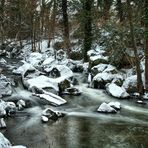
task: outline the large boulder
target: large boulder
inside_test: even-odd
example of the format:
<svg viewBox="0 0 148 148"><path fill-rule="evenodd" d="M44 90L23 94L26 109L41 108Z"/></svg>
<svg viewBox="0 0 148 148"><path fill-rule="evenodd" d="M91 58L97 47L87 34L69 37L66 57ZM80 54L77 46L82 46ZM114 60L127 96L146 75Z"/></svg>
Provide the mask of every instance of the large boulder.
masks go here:
<svg viewBox="0 0 148 148"><path fill-rule="evenodd" d="M67 76L63 76L58 78L50 78L46 76L42 75L32 78L28 79L24 78L23 81L24 85L30 90L32 91L34 88L35 87L41 89L45 89L49 88L50 89L54 89L55 91L59 91L59 87L60 85L62 89L64 89L70 87L70 81L68 81L65 77Z"/></svg>
<svg viewBox="0 0 148 148"><path fill-rule="evenodd" d="M9 79L7 79L7 77L1 74L0 77L0 98L4 96L8 96L12 94L12 90L11 83Z"/></svg>
<svg viewBox="0 0 148 148"><path fill-rule="evenodd" d="M120 110L121 108L121 106L120 102L109 102L108 105L117 110Z"/></svg>
<svg viewBox="0 0 148 148"><path fill-rule="evenodd" d="M91 56L89 60L89 68L91 68L99 64L108 64L108 57L105 57L101 55L96 55L98 56Z"/></svg>
<svg viewBox="0 0 148 148"><path fill-rule="evenodd" d="M117 113L117 111L108 104L104 102L99 106L100 107L96 110L99 112L104 113Z"/></svg>
<svg viewBox="0 0 148 148"><path fill-rule="evenodd" d="M11 102L6 102L2 100L0 100L0 117L6 116L7 115L12 116L10 115L15 114L16 110L16 107L15 103Z"/></svg>
<svg viewBox="0 0 148 148"><path fill-rule="evenodd" d="M98 74L99 73L101 73L107 68L108 64L99 64L97 65L93 67L92 67L91 71L94 76Z"/></svg>
<svg viewBox="0 0 148 148"><path fill-rule="evenodd" d="M14 75L15 74L19 74L23 76L24 76L28 73L26 72L34 72L35 70L34 66L33 66L30 64L24 61L23 62L24 64L18 68L13 70Z"/></svg>
<svg viewBox="0 0 148 148"><path fill-rule="evenodd" d="M48 118L48 119L57 120L59 118L64 116L64 114L58 111L56 111L50 108L46 108L42 113L42 115ZM44 119L45 119L45 118L44 117Z"/></svg>
<svg viewBox="0 0 148 148"><path fill-rule="evenodd" d="M137 75L133 75L131 76L126 78L125 81L124 81L122 86L125 88L128 93L132 93L137 92Z"/></svg>
<svg viewBox="0 0 148 148"><path fill-rule="evenodd" d="M4 136L0 131L0 147L3 148L11 148L11 144L9 140L8 139L4 137Z"/></svg>
<svg viewBox="0 0 148 148"><path fill-rule="evenodd" d="M30 54L28 58L26 58L26 61L32 65L36 67L38 67L44 60L44 58L41 53L37 52L34 52Z"/></svg>
<svg viewBox="0 0 148 148"><path fill-rule="evenodd" d="M112 84L107 84L106 87L106 91L111 95L114 97L119 98L128 98L129 96L129 95L123 87L118 86L114 83L110 83Z"/></svg>
<svg viewBox="0 0 148 148"><path fill-rule="evenodd" d="M41 99L45 99L47 101L51 104L57 106L61 105L66 103L67 101L59 96L54 94L50 92L48 92L44 90L43 89L41 94L35 94L37 93L32 94L34 95L41 98Z"/></svg>
<svg viewBox="0 0 148 148"><path fill-rule="evenodd" d="M106 73L98 73L93 79L93 83L92 81L94 88L97 88L104 89L106 84L109 83L111 83L113 79L114 78L112 74Z"/></svg>
<svg viewBox="0 0 148 148"><path fill-rule="evenodd" d="M24 146L20 145L16 146L12 146L12 145L8 139L0 132L0 148L27 148Z"/></svg>
<svg viewBox="0 0 148 148"><path fill-rule="evenodd" d="M53 65L55 66L51 66L48 70L45 71L49 73L50 73L51 76L55 78L62 77L69 78L73 76L73 73L71 69L64 65Z"/></svg>

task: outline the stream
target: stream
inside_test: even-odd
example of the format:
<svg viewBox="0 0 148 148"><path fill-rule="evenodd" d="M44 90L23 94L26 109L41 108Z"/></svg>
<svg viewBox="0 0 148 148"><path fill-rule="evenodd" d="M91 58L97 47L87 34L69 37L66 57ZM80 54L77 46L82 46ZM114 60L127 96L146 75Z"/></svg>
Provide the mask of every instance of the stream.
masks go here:
<svg viewBox="0 0 148 148"><path fill-rule="evenodd" d="M19 86L20 87L15 88L14 93L11 97L4 98L10 100L16 98L21 98L33 101L33 106L22 111L17 113L16 117L6 119L7 129L1 131L11 142L12 144L17 145L21 144L27 146L27 148L148 148L148 139L147 141L148 134L148 105L144 105L136 104L134 100L120 100L112 97L105 94L103 90L88 88L86 83L79 83L81 84L76 86L83 94L79 96L63 96L63 98L67 100L68 103L58 107L54 107L50 105L46 105L43 103L40 104L40 100L36 97L32 97L31 93ZM45 107L49 107L66 113L66 116L55 121L50 121L44 125L41 121L41 113ZM121 110L116 114L107 114L97 113L96 111L99 106L102 102L109 102L112 101L117 101L121 103ZM79 81L83 78L82 74L75 74ZM11 76L11 73L5 73L6 75Z"/></svg>

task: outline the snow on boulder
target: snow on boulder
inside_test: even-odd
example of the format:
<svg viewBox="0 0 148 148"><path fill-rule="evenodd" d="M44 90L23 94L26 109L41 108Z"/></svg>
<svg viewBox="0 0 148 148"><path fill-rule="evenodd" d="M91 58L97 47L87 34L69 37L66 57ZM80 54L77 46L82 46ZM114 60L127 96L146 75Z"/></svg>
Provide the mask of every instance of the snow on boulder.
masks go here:
<svg viewBox="0 0 148 148"><path fill-rule="evenodd" d="M17 102L18 110L22 110L25 106L26 108L26 102L25 101L21 99L22 100L20 100Z"/></svg>
<svg viewBox="0 0 148 148"><path fill-rule="evenodd" d="M108 64L99 64L95 66L91 69L91 71L93 74L94 75L95 75L99 73L101 73L107 68Z"/></svg>
<svg viewBox="0 0 148 148"><path fill-rule="evenodd" d="M9 140L8 139L4 137L4 136L0 131L0 148L11 148L11 144Z"/></svg>
<svg viewBox="0 0 148 148"><path fill-rule="evenodd" d="M128 93L132 93L136 92L137 88L137 75L132 75L134 76L127 77L123 83L123 85L122 85L126 90Z"/></svg>
<svg viewBox="0 0 148 148"><path fill-rule="evenodd" d="M103 72L105 72L113 74L117 74L118 72L115 66L109 64L108 66L107 64L107 66Z"/></svg>
<svg viewBox="0 0 148 148"><path fill-rule="evenodd" d="M7 61L5 59L1 58L0 60L0 64L5 65L7 64Z"/></svg>
<svg viewBox="0 0 148 148"><path fill-rule="evenodd" d="M11 148L28 148L25 146L19 145L17 146L11 146Z"/></svg>
<svg viewBox="0 0 148 148"><path fill-rule="evenodd" d="M69 78L73 76L73 73L71 69L64 65L54 65L56 66L52 66L49 70L48 68L48 74L50 71L51 76L56 78L59 77L64 77L66 78L64 79Z"/></svg>
<svg viewBox="0 0 148 148"><path fill-rule="evenodd" d="M129 95L124 88L116 85L117 84L112 83L111 84L107 84L106 87L106 91L114 97L121 98L125 98L129 97Z"/></svg>
<svg viewBox="0 0 148 148"><path fill-rule="evenodd" d="M36 67L38 67L38 66L44 59L41 53L35 52L34 52L29 55L29 56L26 60L27 62Z"/></svg>
<svg viewBox="0 0 148 148"><path fill-rule="evenodd" d="M121 109L121 105L120 102L109 102L108 105L115 109L120 110Z"/></svg>
<svg viewBox="0 0 148 148"><path fill-rule="evenodd" d="M46 100L50 102L52 104L58 106L56 105L61 105L66 103L67 101L59 96L58 96L54 94L43 90L43 93L41 94L32 94L34 95L41 98Z"/></svg>
<svg viewBox="0 0 148 148"><path fill-rule="evenodd" d="M117 111L112 107L108 104L107 103L103 102L97 110L98 112L105 113L117 113Z"/></svg>
<svg viewBox="0 0 148 148"><path fill-rule="evenodd" d="M91 56L89 60L89 68L93 68L92 67L102 63L103 64L107 64L108 62L108 57L106 57L102 55L98 55L96 56Z"/></svg>
<svg viewBox="0 0 148 148"><path fill-rule="evenodd" d="M0 122L0 129L6 128L6 124L3 117L2 119L1 117Z"/></svg>
<svg viewBox="0 0 148 148"><path fill-rule="evenodd" d="M148 100L148 93L146 93L143 95L143 99L144 99Z"/></svg>
<svg viewBox="0 0 148 148"><path fill-rule="evenodd" d="M45 108L47 109L43 110L42 115L48 117L49 119L56 120L59 118L64 116L64 113L62 113L58 111L54 110L50 108Z"/></svg>
<svg viewBox="0 0 148 148"><path fill-rule="evenodd" d="M50 58L45 59L43 63L42 62L42 66L46 66L47 65L48 66L52 64L55 60L53 57L48 57Z"/></svg>
<svg viewBox="0 0 148 148"><path fill-rule="evenodd" d="M104 89L106 84L109 83L111 83L112 79L113 81L114 75L107 73L98 73L93 79L92 83L95 89L96 88Z"/></svg>
<svg viewBox="0 0 148 148"><path fill-rule="evenodd" d="M40 89L45 88L52 88L56 90L57 92L59 90L58 86L58 82L59 83L64 79L57 79L59 78L55 79L49 78L47 76L41 75L40 76L33 78L25 80L24 78L24 82L23 82L26 87L28 87L29 91L30 89L31 91L34 86Z"/></svg>
<svg viewBox="0 0 148 148"><path fill-rule="evenodd" d="M13 70L14 75L15 74L19 74L24 76L26 72L30 72L35 71L35 68L30 64L24 61L23 62L24 64L18 68Z"/></svg>
<svg viewBox="0 0 148 148"><path fill-rule="evenodd" d="M12 146L9 140L0 132L0 148L27 148L27 147L20 145L16 146Z"/></svg>
<svg viewBox="0 0 148 148"><path fill-rule="evenodd" d="M7 77L1 74L0 77L0 98L3 96L8 96L12 94L12 89L10 81L7 79Z"/></svg>
<svg viewBox="0 0 148 148"><path fill-rule="evenodd" d="M48 120L48 117L45 116L41 116L41 121L44 123L48 122L49 118Z"/></svg>

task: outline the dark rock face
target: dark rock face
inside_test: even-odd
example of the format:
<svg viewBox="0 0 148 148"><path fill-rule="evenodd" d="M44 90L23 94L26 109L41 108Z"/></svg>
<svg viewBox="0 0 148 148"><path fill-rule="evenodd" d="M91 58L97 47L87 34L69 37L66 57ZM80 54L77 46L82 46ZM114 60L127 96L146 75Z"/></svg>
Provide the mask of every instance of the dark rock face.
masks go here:
<svg viewBox="0 0 148 148"><path fill-rule="evenodd" d="M48 108L44 110L42 114L42 115L47 117L47 118L52 120L56 120L61 117L64 117L64 114L60 112L52 110L53 109Z"/></svg>
<svg viewBox="0 0 148 148"><path fill-rule="evenodd" d="M77 95L75 96L81 95L81 93L77 88L71 87L72 88L67 88L63 93L63 94L68 95Z"/></svg>
<svg viewBox="0 0 148 148"><path fill-rule="evenodd" d="M70 81L66 79L60 83L59 84L59 89L61 92L65 90L65 89L70 87Z"/></svg>
<svg viewBox="0 0 148 148"><path fill-rule="evenodd" d="M51 71L50 73L53 78L56 78L61 76L60 72L55 66Z"/></svg>

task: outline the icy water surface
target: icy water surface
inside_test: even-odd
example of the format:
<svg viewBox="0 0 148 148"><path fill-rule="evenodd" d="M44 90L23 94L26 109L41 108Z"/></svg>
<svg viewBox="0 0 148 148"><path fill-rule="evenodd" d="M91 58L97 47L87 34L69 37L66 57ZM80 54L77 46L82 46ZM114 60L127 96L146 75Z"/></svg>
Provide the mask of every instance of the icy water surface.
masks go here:
<svg viewBox="0 0 148 148"><path fill-rule="evenodd" d="M108 96L102 90L98 90L89 88L88 89L86 84L82 84L77 86L82 92L82 96L64 96L68 103L62 106L58 107L51 107L66 113L66 116L56 121L50 121L46 124L41 123L40 117L42 110L46 107L40 104L40 100L31 96L31 93L28 92L21 87L15 88L14 92L16 92L12 95L12 99L17 98L21 98L29 100L33 102L33 107L26 109L18 114L13 118L6 118L7 130L2 131L6 137L10 140L12 144L16 145L21 144L27 146L27 148L148 148L148 139L147 141L148 134L148 105L143 106L135 103L135 101L121 100L116 99ZM105 114L97 113L96 111L99 105L103 102L109 102L112 101L120 101L122 109L116 114ZM11 76L11 71L8 75ZM45 106L50 108L51 106ZM82 79L80 75L80 79Z"/></svg>
<svg viewBox="0 0 148 148"><path fill-rule="evenodd" d="M80 88L83 92L82 96L77 96L73 97L67 96L65 97L69 103L60 107L56 107L57 110L61 110L67 114L65 117L60 119L55 122L51 121L47 124L41 124L40 118L42 107L37 106L26 110L22 115L18 115L16 118L8 119L7 122L8 129L4 133L7 138L14 144L21 144L25 145L29 148L148 148L148 139L147 141L148 134L148 118L147 105L144 107L139 105L132 101L124 100L118 100L110 97L103 93L103 91L89 88L88 89L84 83ZM121 111L116 114L101 114L96 112L97 107L104 101L108 102L112 100L113 101L118 101L121 103L122 107Z"/></svg>

